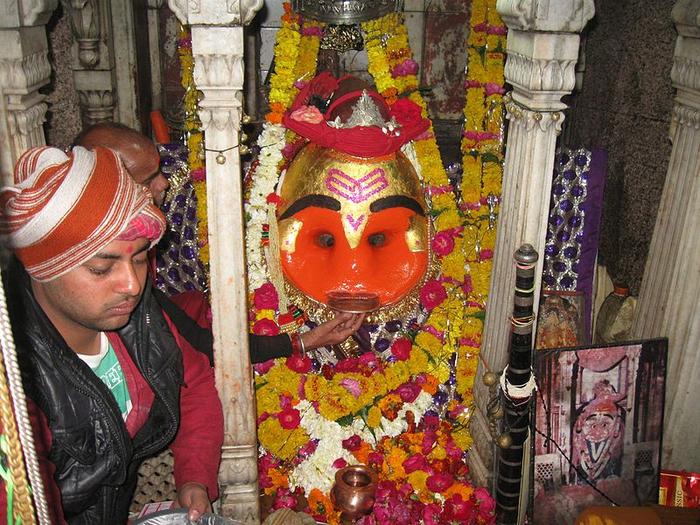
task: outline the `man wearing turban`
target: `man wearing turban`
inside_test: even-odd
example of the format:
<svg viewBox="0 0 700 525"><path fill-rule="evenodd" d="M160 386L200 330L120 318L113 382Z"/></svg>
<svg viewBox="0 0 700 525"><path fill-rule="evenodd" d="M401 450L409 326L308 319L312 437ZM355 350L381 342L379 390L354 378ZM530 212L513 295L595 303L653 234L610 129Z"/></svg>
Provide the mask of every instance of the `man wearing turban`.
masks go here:
<svg viewBox="0 0 700 525"><path fill-rule="evenodd" d="M10 268L8 296L16 345L33 423L37 453L42 466L53 523L88 524L126 524L141 461L171 446L174 457L179 504L189 509L190 519L197 519L217 496L217 474L223 440L223 416L207 357L191 348L153 300L147 272L147 251L162 237L165 219L153 202L149 190L133 181L114 152L99 146L90 151L78 146L68 155L53 147L29 149L15 166L15 185L0 190L0 235L21 264Z"/></svg>

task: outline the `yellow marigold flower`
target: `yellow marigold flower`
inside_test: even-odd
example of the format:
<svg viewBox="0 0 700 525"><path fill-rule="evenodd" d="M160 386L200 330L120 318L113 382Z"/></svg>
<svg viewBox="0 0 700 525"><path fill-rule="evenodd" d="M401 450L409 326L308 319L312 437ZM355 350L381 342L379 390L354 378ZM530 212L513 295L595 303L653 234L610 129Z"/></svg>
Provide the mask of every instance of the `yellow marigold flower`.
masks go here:
<svg viewBox="0 0 700 525"><path fill-rule="evenodd" d="M371 428L376 428L380 426L382 416L381 411L378 406L373 406L368 410L367 421L367 425Z"/></svg>
<svg viewBox="0 0 700 525"><path fill-rule="evenodd" d="M422 470L416 470L408 475L408 481L413 489L418 493L425 492L426 488L426 482L429 475L428 473Z"/></svg>
<svg viewBox="0 0 700 525"><path fill-rule="evenodd" d="M275 455L284 460L290 460L295 457L299 449L309 441L310 437L303 429L297 428L291 431L286 430L281 427L277 419L271 417L262 422L258 427L258 438L262 446Z"/></svg>
<svg viewBox="0 0 700 525"><path fill-rule="evenodd" d="M452 210L448 209L442 213L437 217L435 222L437 231L440 231L458 227L461 226L461 221L459 216L456 210Z"/></svg>
<svg viewBox="0 0 700 525"><path fill-rule="evenodd" d="M441 350L442 344L435 336L427 332L423 331L416 336L415 343L423 349L428 352L432 355L438 354Z"/></svg>

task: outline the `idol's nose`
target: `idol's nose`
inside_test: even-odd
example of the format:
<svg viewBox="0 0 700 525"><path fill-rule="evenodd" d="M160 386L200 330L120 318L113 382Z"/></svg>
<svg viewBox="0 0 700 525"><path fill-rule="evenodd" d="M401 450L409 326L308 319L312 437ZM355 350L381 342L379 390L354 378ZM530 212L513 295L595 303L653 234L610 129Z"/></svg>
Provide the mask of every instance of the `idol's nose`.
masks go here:
<svg viewBox="0 0 700 525"><path fill-rule="evenodd" d="M378 294L369 292L331 291L327 293L327 304L335 310L343 312L356 313L367 313L376 310L380 305L380 300Z"/></svg>

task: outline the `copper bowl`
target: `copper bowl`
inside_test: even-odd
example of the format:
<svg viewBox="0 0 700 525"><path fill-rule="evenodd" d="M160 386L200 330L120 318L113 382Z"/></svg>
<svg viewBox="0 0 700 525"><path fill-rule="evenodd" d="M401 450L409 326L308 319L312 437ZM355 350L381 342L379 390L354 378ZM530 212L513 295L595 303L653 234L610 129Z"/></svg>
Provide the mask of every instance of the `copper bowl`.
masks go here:
<svg viewBox="0 0 700 525"><path fill-rule="evenodd" d="M353 465L337 470L335 477L335 483L331 492L331 497L336 509L341 511L343 517L352 520L356 519L371 512L374 504L377 485L377 475L374 470L364 465Z"/></svg>

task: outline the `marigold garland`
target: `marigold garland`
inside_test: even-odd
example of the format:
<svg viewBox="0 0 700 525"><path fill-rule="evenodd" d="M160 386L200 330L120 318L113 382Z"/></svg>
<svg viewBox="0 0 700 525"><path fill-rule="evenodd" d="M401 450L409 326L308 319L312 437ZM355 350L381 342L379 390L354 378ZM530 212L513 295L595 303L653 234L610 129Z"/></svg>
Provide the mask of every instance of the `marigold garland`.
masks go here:
<svg viewBox="0 0 700 525"><path fill-rule="evenodd" d="M477 352L480 347L496 237L496 219L499 208L503 170L503 105L506 28L496 10L496 0L471 0L470 28L467 44L468 59L463 133L461 145L463 174L460 191L461 195L461 208L464 214L463 249L471 278L469 289L465 289L470 305L468 321L463 343L471 352ZM458 374L466 373L460 367Z"/></svg>
<svg viewBox="0 0 700 525"><path fill-rule="evenodd" d="M209 267L208 224L203 135L197 112L199 94L194 81L194 60L192 52L191 35L188 27L181 25L178 43L178 53L181 69L181 84L185 91L183 104L184 108L184 128L188 155L187 162L194 189L197 202L196 214L197 218L197 232L200 262L202 262L208 281Z"/></svg>

